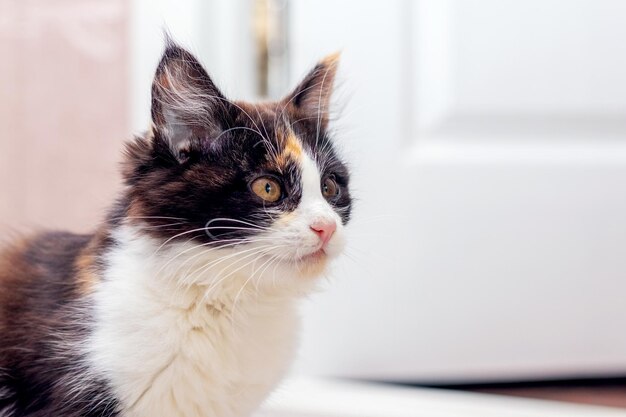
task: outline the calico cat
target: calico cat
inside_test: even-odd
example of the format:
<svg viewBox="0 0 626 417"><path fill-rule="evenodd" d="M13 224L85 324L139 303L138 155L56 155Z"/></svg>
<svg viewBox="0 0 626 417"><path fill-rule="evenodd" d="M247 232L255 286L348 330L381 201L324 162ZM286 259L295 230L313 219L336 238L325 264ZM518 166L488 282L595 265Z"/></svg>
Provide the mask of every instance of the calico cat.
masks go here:
<svg viewBox="0 0 626 417"><path fill-rule="evenodd" d="M89 236L60 232L44 232L11 244L0 254L0 417L234 417L250 415L286 371L293 356L298 323L295 305L298 298L312 291L330 259L340 254L351 209L348 170L336 152L330 137L328 107L338 62L336 54L321 61L284 100L256 105L225 98L193 55L169 40L152 84L151 131L127 144L123 166L125 189L103 223Z"/></svg>

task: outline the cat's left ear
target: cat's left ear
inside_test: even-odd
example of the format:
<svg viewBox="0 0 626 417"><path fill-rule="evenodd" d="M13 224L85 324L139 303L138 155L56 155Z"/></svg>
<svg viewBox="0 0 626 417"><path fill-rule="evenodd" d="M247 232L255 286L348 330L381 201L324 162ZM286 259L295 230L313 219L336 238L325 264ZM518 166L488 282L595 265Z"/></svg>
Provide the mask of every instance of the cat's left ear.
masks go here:
<svg viewBox="0 0 626 417"><path fill-rule="evenodd" d="M319 123L322 129L326 128L329 118L329 111L330 101L334 86L337 69L339 64L340 52L337 52L324 58L309 72L292 93L287 96L284 101L292 106L305 118L314 123Z"/></svg>
<svg viewBox="0 0 626 417"><path fill-rule="evenodd" d="M166 141L173 153L177 157L188 148L191 141L195 139L206 139L210 140L218 136L224 129L224 120L228 112L229 101L222 95L198 60L189 52L167 39L165 51L157 68L152 87L152 105L151 112L153 124L158 133L158 137Z"/></svg>

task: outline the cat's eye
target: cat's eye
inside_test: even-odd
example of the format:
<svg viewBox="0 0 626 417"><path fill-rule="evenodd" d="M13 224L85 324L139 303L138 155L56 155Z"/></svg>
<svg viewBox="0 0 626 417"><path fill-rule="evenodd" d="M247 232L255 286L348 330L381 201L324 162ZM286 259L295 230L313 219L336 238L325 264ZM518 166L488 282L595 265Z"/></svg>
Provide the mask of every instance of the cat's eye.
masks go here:
<svg viewBox="0 0 626 417"><path fill-rule="evenodd" d="M333 198L339 195L339 186L335 180L332 176L328 176L323 180L321 188L322 188L322 193L325 198Z"/></svg>
<svg viewBox="0 0 626 417"><path fill-rule="evenodd" d="M259 197L264 201L272 203L278 201L282 195L282 191L280 185L277 180L270 177L260 177L253 181L251 185L251 190Z"/></svg>

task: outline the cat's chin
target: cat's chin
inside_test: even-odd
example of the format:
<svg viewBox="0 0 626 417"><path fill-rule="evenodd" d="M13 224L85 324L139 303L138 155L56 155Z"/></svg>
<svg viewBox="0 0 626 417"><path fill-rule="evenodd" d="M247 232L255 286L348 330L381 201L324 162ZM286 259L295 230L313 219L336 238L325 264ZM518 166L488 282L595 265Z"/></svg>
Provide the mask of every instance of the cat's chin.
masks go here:
<svg viewBox="0 0 626 417"><path fill-rule="evenodd" d="M325 251L324 249L320 249L314 252L303 256L298 259L297 262L304 263L317 263L326 260L327 256L328 256Z"/></svg>
<svg viewBox="0 0 626 417"><path fill-rule="evenodd" d="M293 261L292 261L301 276L309 278L321 275L326 270L329 260L329 255L322 249L321 249L301 257Z"/></svg>

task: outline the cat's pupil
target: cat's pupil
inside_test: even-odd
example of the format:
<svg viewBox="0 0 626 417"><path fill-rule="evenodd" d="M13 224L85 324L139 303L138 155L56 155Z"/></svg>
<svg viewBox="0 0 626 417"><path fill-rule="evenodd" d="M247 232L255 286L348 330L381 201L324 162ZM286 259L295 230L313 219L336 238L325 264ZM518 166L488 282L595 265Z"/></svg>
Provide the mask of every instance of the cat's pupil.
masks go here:
<svg viewBox="0 0 626 417"><path fill-rule="evenodd" d="M272 188L271 184L268 181L265 186L265 190L267 194L271 194Z"/></svg>

